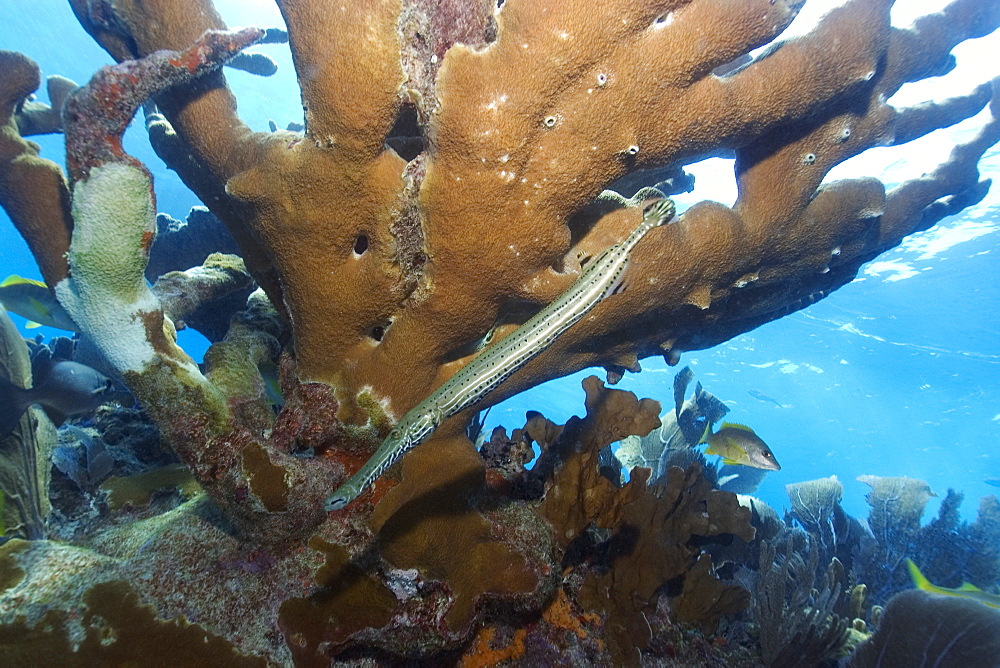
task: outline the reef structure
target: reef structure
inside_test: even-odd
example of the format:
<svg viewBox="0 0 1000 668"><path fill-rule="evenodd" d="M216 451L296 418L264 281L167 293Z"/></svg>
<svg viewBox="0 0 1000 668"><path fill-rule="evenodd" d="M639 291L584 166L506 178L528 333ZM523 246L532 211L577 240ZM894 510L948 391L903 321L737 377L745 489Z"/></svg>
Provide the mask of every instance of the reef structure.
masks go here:
<svg viewBox="0 0 1000 668"><path fill-rule="evenodd" d="M803 3L791 0L672 0L590 3L376 0L333 6L313 0L279 0L303 100L305 131L254 132L237 117L236 100L219 67L264 34L255 28L231 33L209 0L156 0L144 3L70 0L82 25L119 63L70 96L63 110L70 183L18 133L17 108L40 84L36 66L20 54L4 54L0 148L0 200L31 247L47 283L143 405L241 540L324 557L318 578L343 611L355 600L382 601L353 627L311 601L282 606L283 631L303 662L365 642L399 654L419 637L423 653L459 646L489 609L536 611L552 598L565 540L537 505L547 489L570 496L606 486L596 473L597 455L567 483L556 471L534 498L484 464L463 433L472 413L549 379L596 365L613 380L656 354L674 363L681 352L706 348L803 307L852 280L861 264L986 195L975 165L1000 136L997 81L942 103L897 110L886 101L904 84L947 72L954 46L1000 25L1000 3L961 0L905 29L891 27L889 0L850 0L803 37L775 42ZM606 300L466 413L456 415L341 514L324 513L322 500L363 464L399 419L475 357L565 292L592 258L633 231L643 214L637 199L599 197L616 179L684 165L711 155L735 155L739 197L732 208L706 201L687 209L677 223L651 230L631 255L627 291ZM149 95L163 114L147 127L156 150L233 234L248 269L285 321L291 340L239 326L208 351L204 374L175 343L172 324L142 278L156 226L149 173L121 150L120 132ZM989 105L993 119L938 167L889 191L875 178L821 183L831 167L874 146L900 144L973 115ZM278 362L285 403L275 417L259 369ZM689 570L712 582L705 556L686 548L664 578ZM658 582L649 582L626 627L656 608ZM696 473L678 474L668 496L699 489ZM463 560L440 548L462 536ZM732 535L752 536L747 525L729 517ZM657 413L649 422L615 438L650 433ZM305 631L286 620L325 619ZM645 500L642 477L627 492ZM770 44L763 54L745 63L749 51ZM601 529L631 516L623 510ZM507 577L486 577L501 564Z"/></svg>
<svg viewBox="0 0 1000 668"><path fill-rule="evenodd" d="M328 490L336 486L374 446L389 426L476 355L476 342L503 337L573 283L584 261L627 235L642 214L630 206L611 211L587 205L615 179L644 168L680 165L709 155L735 153L739 196L732 209L708 201L689 208L676 226L653 231L635 251L628 292L604 304L486 398L479 409L549 379L592 366L637 371L640 358L708 347L803 306L851 280L861 263L982 197L989 183L979 181L975 162L1000 131L995 120L940 167L887 193L876 179L820 183L832 166L875 145L902 143L997 104L990 82L947 102L897 110L885 102L902 84L946 72L954 44L992 31L1000 20L997 4L960 1L904 30L889 26L890 2L851 2L832 12L808 35L776 44L765 55L721 77L712 71L775 39L796 14L801 3L747 0L720 11L714 2L646 2L579 12L572 4L542 11L526 3L363 3L332 13L305 1L281 2L305 107L305 133L253 133L237 118L234 97L219 70L154 96L171 128L156 135L163 154L195 157L170 164L231 230L250 271L291 325L297 382L310 384L297 406L327 410L326 436L313 438L319 449L346 455L321 471ZM129 370L138 398L159 408L156 418L210 494L253 533L261 521L276 533L303 533L323 520L315 478L317 466L285 457L298 436L260 438L267 423L243 433L225 404L255 402L256 396L227 396L177 366L152 364ZM72 3L82 23L115 58L123 61L165 49L186 49L208 29L225 28L213 6L166 1L142 4ZM47 232L38 221L22 226L50 286L67 278L68 222L64 214ZM392 147L399 135L417 135L420 151L404 158ZM244 484L256 467L272 471L256 491ZM439 429L442 436L458 434L464 415ZM161 396L171 386L200 396ZM97 103L86 112L120 114Z"/></svg>

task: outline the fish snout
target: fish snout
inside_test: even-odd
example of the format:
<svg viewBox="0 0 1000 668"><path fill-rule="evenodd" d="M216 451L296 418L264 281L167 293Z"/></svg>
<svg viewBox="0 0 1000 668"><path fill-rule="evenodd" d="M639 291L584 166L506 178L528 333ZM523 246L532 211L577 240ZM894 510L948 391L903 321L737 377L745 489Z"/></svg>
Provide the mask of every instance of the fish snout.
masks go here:
<svg viewBox="0 0 1000 668"><path fill-rule="evenodd" d="M772 452L768 450L763 450L755 454L755 457L753 457L756 467L766 470L776 471L781 470L781 466L777 461Z"/></svg>

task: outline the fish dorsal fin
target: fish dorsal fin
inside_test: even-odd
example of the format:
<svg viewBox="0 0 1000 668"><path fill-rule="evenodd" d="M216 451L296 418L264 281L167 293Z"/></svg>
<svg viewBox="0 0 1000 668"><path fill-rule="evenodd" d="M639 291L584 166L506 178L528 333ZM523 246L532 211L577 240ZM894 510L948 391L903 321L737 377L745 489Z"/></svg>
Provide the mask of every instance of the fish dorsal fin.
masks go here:
<svg viewBox="0 0 1000 668"><path fill-rule="evenodd" d="M974 585L968 582L964 582L960 587L958 587L957 591L968 592L980 592L980 589Z"/></svg>
<svg viewBox="0 0 1000 668"><path fill-rule="evenodd" d="M755 433L752 429L744 425L738 423L734 423L724 422L719 429L731 428L743 430L751 433Z"/></svg>
<svg viewBox="0 0 1000 668"><path fill-rule="evenodd" d="M12 285L25 284L31 284L48 289L48 286L44 282L33 279L29 279L13 274L7 277L0 283L0 287L8 287Z"/></svg>

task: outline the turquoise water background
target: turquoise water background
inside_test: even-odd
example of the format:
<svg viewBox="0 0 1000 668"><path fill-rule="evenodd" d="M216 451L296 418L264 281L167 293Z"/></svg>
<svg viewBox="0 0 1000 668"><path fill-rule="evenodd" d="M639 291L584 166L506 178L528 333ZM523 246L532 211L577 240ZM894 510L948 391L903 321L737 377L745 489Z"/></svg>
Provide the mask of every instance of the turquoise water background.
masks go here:
<svg viewBox="0 0 1000 668"><path fill-rule="evenodd" d="M680 365L689 364L704 387L731 406L730 420L751 425L771 446L784 468L764 481L758 495L780 510L788 505L784 484L836 474L845 485L844 506L853 516L867 516L864 496L869 488L854 479L862 474L924 478L942 499L949 486L966 493L962 516L973 519L980 496L1000 492L983 481L1000 477L1000 254L1000 185L983 202L913 238L862 270L857 280L813 306L709 350L684 354ZM2 0L0 10L0 48L22 51L38 62L44 75L61 74L82 83L111 59L80 29L65 0ZM229 69L227 76L239 99L241 116L254 130L266 130L269 118L282 127L291 121L301 122L301 105L286 45L257 47L279 62L279 74L267 80ZM830 179L865 174L882 178L889 186L934 168L954 141L969 137L984 122L981 116L903 148L873 150L837 168ZM533 389L491 410L486 426L521 427L525 410L538 410L557 423L583 411L582 373ZM900 104L963 93L1000 72L1000 66L983 54L1000 52L995 36L957 49L959 68L945 79L903 89ZM155 156L138 122L126 135L126 150L147 164L154 173L159 210L181 220L198 201ZM732 164L715 159L691 168L697 177L697 191L678 199L682 208L704 198L733 202ZM35 263L7 217L0 210L0 278L12 273L39 278ZM640 375L627 375L618 386L661 401L671 410L673 369L651 358ZM271 3L216 2L231 25L280 26L280 17ZM42 156L63 163L62 136L32 137L42 148ZM984 176L1000 175L1000 150L993 148L981 164ZM199 360L206 343L196 334L184 333L181 343ZM811 2L792 30L804 30L824 6ZM922 8L933 11L937 3L910 3L897 22L903 26ZM782 407L751 397L749 389L772 396Z"/></svg>

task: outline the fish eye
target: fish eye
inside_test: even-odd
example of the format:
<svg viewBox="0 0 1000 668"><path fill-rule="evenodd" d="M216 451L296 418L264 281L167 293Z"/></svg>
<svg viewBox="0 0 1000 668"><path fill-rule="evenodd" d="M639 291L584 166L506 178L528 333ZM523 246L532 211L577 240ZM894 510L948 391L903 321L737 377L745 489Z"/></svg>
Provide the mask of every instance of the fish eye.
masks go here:
<svg viewBox="0 0 1000 668"><path fill-rule="evenodd" d="M769 451L763 451L763 456L767 458L773 458L773 454Z"/></svg>

